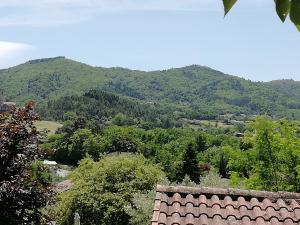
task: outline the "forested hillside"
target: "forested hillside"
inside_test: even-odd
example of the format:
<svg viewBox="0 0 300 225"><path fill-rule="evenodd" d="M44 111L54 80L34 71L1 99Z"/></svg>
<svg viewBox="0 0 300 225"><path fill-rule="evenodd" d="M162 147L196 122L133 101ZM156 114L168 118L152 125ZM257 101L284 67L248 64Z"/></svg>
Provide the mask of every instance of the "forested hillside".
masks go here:
<svg viewBox="0 0 300 225"><path fill-rule="evenodd" d="M137 99L143 102L162 104L169 111L178 111L183 116L195 119L212 118L222 114L231 113L241 113L249 115L266 113L273 116L295 118L300 119L300 83L290 80L267 82L253 82L237 77L224 74L210 68L196 65L175 69L160 71L147 72L118 68L106 68L94 67L67 59L62 56L57 58L34 60L15 67L0 71L0 86L5 92L7 99L23 103L29 99L36 101L41 106L46 107L48 100L57 100L62 97L83 94L92 89L104 90Z"/></svg>
<svg viewBox="0 0 300 225"><path fill-rule="evenodd" d="M118 96L107 92L100 91L92 90L81 96L74 95L62 97L58 100L54 101L49 101L47 106L48 110L41 113L51 119L58 120L64 120L63 115L68 112L72 112L79 116L89 118L97 116L101 118L102 117L108 117L116 115L118 113L123 113L133 117L140 118L144 117L151 118L155 118L155 113L151 112L151 107L145 104L142 104L137 101Z"/></svg>

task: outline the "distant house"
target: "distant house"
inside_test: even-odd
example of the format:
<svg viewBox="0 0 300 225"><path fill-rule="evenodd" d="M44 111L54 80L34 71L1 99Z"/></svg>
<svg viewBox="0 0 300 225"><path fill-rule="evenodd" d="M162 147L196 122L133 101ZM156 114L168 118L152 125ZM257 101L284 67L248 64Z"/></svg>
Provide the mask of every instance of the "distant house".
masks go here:
<svg viewBox="0 0 300 225"><path fill-rule="evenodd" d="M151 225L289 225L300 225L300 193L278 192L254 191L235 189L203 188L181 187L160 186L157 186L154 210Z"/></svg>
<svg viewBox="0 0 300 225"><path fill-rule="evenodd" d="M16 106L16 103L14 102L3 102L1 103L0 101L0 113L7 112L9 112L12 108Z"/></svg>

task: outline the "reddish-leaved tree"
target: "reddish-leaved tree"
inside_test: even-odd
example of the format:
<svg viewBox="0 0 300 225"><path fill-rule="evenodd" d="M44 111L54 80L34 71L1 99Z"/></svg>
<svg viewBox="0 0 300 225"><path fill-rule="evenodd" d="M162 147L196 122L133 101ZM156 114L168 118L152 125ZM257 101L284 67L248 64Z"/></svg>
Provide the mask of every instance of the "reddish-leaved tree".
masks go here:
<svg viewBox="0 0 300 225"><path fill-rule="evenodd" d="M41 209L47 205L51 199L52 194L49 180L45 179L41 179L42 175L46 170L41 164L34 166L37 161L41 157L41 153L38 147L39 135L34 125L34 121L38 119L34 112L32 103L28 103L24 108L13 108L10 113L0 114L0 224L13 225L42 224L43 221Z"/></svg>

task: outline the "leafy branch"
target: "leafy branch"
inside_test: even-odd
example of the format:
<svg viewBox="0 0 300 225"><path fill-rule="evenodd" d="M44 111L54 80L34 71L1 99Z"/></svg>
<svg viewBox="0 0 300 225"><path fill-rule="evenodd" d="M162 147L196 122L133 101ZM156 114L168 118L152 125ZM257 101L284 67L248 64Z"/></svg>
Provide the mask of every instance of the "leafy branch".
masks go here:
<svg viewBox="0 0 300 225"><path fill-rule="evenodd" d="M283 23L286 19L289 14L290 18L290 19L295 25L299 32L300 30L300 0L274 0L277 14ZM238 1L236 0L223 0L225 16L226 16L231 9L235 4Z"/></svg>

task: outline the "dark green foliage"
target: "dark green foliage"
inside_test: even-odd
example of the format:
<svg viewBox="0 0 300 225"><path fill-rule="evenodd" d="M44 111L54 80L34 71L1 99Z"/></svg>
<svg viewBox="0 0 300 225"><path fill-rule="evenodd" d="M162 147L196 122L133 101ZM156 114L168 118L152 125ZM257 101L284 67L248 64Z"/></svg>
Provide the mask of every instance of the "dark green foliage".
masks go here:
<svg viewBox="0 0 300 225"><path fill-rule="evenodd" d="M223 0L223 2L225 14L226 15L231 9L237 1L238 0Z"/></svg>
<svg viewBox="0 0 300 225"><path fill-rule="evenodd" d="M300 1L298 0L291 0L290 13L290 17L291 21L295 24L298 30L300 31Z"/></svg>
<svg viewBox="0 0 300 225"><path fill-rule="evenodd" d="M181 165L177 168L178 172L177 173L177 181L182 182L182 181L186 175L190 177L191 181L192 181L198 184L200 183L200 170L199 163L197 159L197 154L195 148L195 146L191 143L189 143L183 155L182 161Z"/></svg>
<svg viewBox="0 0 300 225"><path fill-rule="evenodd" d="M205 134L198 134L200 135L196 136L195 144L195 148L197 152L202 152L206 150L207 149L206 138L204 135Z"/></svg>
<svg viewBox="0 0 300 225"><path fill-rule="evenodd" d="M101 153L99 142L97 135L94 135L93 131L88 128L91 126L92 121L88 121L83 118L78 118L73 121L66 121L63 126L55 134L48 137L48 142L42 145L43 149L47 151L49 155L52 159L62 163L76 165L78 161L84 157L88 154L95 160L98 160Z"/></svg>
<svg viewBox="0 0 300 225"><path fill-rule="evenodd" d="M83 159L86 155L87 154L91 155L95 160L99 160L100 152L97 141L91 131L87 129L80 129L76 131L75 131L71 137L70 138L70 144L68 147L68 159L69 159L71 163L76 165L79 160Z"/></svg>
<svg viewBox="0 0 300 225"><path fill-rule="evenodd" d="M66 120L72 111L74 117L94 118L98 119L111 117L116 116L115 121L119 123L125 123L116 125L130 125L134 123L133 119L129 120L132 117L136 118L155 119L156 115L155 110L149 106L135 100L127 98L110 93L98 90L92 90L81 96L74 95L63 97L58 100L49 101L48 103L47 110L40 109L40 113L43 117L54 120ZM124 114L127 114L126 118Z"/></svg>
<svg viewBox="0 0 300 225"><path fill-rule="evenodd" d="M32 177L32 181L37 181L44 184L50 184L52 181L52 175L50 171L47 167L44 166L42 161L36 161L32 163L31 169Z"/></svg>
<svg viewBox="0 0 300 225"><path fill-rule="evenodd" d="M125 115L121 113L116 114L112 120L112 122L114 125L123 126L127 126L134 125L135 123L134 119L131 117Z"/></svg>
<svg viewBox="0 0 300 225"><path fill-rule="evenodd" d="M276 9L277 13L280 18L282 22L285 22L287 16L288 16L290 9L290 4L291 4L290 0L275 0L276 5Z"/></svg>
<svg viewBox="0 0 300 225"><path fill-rule="evenodd" d="M136 153L137 149L136 145L130 141L125 139L119 138L114 138L112 142L110 147L107 149L106 153L120 153L124 152L129 153Z"/></svg>
<svg viewBox="0 0 300 225"><path fill-rule="evenodd" d="M84 158L86 155L90 155L94 160L98 160L101 153L103 153L100 145L100 141L98 136L93 134L89 129L66 130L62 129L61 133L52 135L49 138L48 143L44 144L43 147L48 152L55 151L52 154L52 158L57 161L60 162L73 165L77 165L78 161Z"/></svg>
<svg viewBox="0 0 300 225"><path fill-rule="evenodd" d="M222 152L220 158L218 170L220 175L221 175L222 178L229 178L228 170L227 169L228 161L225 156L224 152Z"/></svg>

